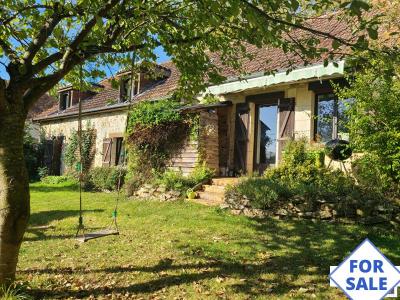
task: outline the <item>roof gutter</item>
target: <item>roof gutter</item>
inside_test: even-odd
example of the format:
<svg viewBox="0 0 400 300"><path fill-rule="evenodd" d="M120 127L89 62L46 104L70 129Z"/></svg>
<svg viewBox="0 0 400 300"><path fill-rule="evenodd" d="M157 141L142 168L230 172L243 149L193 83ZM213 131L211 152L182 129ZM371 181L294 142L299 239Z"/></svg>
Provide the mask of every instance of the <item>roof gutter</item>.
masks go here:
<svg viewBox="0 0 400 300"><path fill-rule="evenodd" d="M259 88L278 84L287 83L303 80L327 77L330 76L343 76L345 71L345 60L340 61L336 62L337 66L336 67L334 62L330 62L326 67L321 64L302 68L294 70L288 73L284 71L271 75L257 76L254 74L243 80L238 79L228 82L213 86L209 86L204 93L210 93L216 95L238 92L254 88Z"/></svg>
<svg viewBox="0 0 400 300"><path fill-rule="evenodd" d="M105 112L112 112L123 111L128 109L137 103L141 102L142 101L155 101L167 99L171 96L168 95L166 96L152 99L140 100L132 102L131 103L127 102L111 106L108 106L96 108L85 110L82 111L82 116L99 114ZM32 121L35 122L43 122L57 120L72 118L77 117L79 112L75 111L74 112L70 112L66 113L56 114L49 116L41 118L33 118Z"/></svg>
<svg viewBox="0 0 400 300"><path fill-rule="evenodd" d="M126 103L126 104L113 107L105 107L97 108L86 110L82 112L82 116L91 115L101 113L106 111L107 112L114 112L126 110L129 106L129 103ZM78 115L78 112L70 112L68 113L63 113L41 118L33 118L34 123L35 122L43 122L57 120L66 119L74 117Z"/></svg>

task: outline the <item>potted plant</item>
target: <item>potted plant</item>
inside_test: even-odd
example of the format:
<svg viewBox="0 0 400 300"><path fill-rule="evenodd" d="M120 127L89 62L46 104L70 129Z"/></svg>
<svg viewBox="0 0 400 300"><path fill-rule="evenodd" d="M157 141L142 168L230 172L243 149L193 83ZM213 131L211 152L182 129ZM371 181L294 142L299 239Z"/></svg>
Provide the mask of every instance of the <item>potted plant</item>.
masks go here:
<svg viewBox="0 0 400 300"><path fill-rule="evenodd" d="M196 198L196 193L197 192L193 191L193 189L188 189L186 193L188 199L192 200Z"/></svg>

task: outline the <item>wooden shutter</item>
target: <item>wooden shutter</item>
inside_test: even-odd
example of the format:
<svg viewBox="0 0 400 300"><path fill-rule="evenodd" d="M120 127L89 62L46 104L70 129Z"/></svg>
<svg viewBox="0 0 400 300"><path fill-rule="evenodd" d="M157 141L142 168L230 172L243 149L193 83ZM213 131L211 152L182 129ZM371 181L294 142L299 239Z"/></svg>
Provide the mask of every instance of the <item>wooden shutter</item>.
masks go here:
<svg viewBox="0 0 400 300"><path fill-rule="evenodd" d="M105 166L111 166L112 150L113 140L110 138L106 138L104 139L103 140L103 158L102 165Z"/></svg>
<svg viewBox="0 0 400 300"><path fill-rule="evenodd" d="M282 156L281 154L287 141L294 138L294 133L295 109L294 111L295 105L295 98L284 98L279 100L279 123L278 140L279 154L280 159Z"/></svg>
<svg viewBox="0 0 400 300"><path fill-rule="evenodd" d="M246 171L247 150L248 142L249 115L249 107L247 102L242 104L237 104L236 107L235 135L235 149L234 153L235 163L235 169L241 173L245 173Z"/></svg>

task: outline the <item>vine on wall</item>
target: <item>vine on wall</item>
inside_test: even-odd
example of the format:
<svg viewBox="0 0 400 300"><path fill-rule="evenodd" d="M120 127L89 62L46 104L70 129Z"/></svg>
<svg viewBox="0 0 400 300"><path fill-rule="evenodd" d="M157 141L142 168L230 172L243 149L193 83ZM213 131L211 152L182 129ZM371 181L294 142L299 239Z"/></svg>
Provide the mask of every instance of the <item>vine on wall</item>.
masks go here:
<svg viewBox="0 0 400 300"><path fill-rule="evenodd" d="M96 135L95 130L88 127L87 125L87 129L82 131L82 162L83 172L87 172L90 168L92 164L95 154L95 149L94 144L96 139ZM75 129L69 138L67 146L64 153L64 160L67 167L71 170L75 170L76 166L80 162L79 149L79 142L78 133Z"/></svg>
<svg viewBox="0 0 400 300"><path fill-rule="evenodd" d="M191 139L196 136L198 120L196 116L189 114L184 114L179 111L181 103L171 100L163 100L155 102L141 102L134 107L129 114L128 120L127 133L129 153L129 172L140 175L150 177L155 173L160 173L164 171L169 160L176 154L180 152L189 138Z"/></svg>

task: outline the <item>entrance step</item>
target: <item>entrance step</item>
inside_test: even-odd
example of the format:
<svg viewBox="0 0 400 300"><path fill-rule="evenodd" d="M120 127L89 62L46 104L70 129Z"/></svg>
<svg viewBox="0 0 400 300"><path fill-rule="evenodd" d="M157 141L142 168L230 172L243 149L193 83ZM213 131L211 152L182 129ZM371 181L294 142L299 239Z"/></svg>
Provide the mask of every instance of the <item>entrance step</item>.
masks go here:
<svg viewBox="0 0 400 300"><path fill-rule="evenodd" d="M210 201L222 203L224 202L224 193L223 193L205 192L205 191L203 192L198 192L199 197L200 199L204 199Z"/></svg>
<svg viewBox="0 0 400 300"><path fill-rule="evenodd" d="M203 185L203 189L205 192L209 192L218 193L224 194L226 186L220 185Z"/></svg>
<svg viewBox="0 0 400 300"><path fill-rule="evenodd" d="M223 186L229 185L233 185L238 183L240 179L239 178L231 177L233 178L227 177L222 177L220 178L213 178L212 181L212 185Z"/></svg>
<svg viewBox="0 0 400 300"><path fill-rule="evenodd" d="M218 206L224 203L224 196L227 185L233 185L239 183L239 178L231 178L225 177L227 178L213 178L210 184L202 186L201 190L197 192L197 198L190 201L209 206Z"/></svg>

